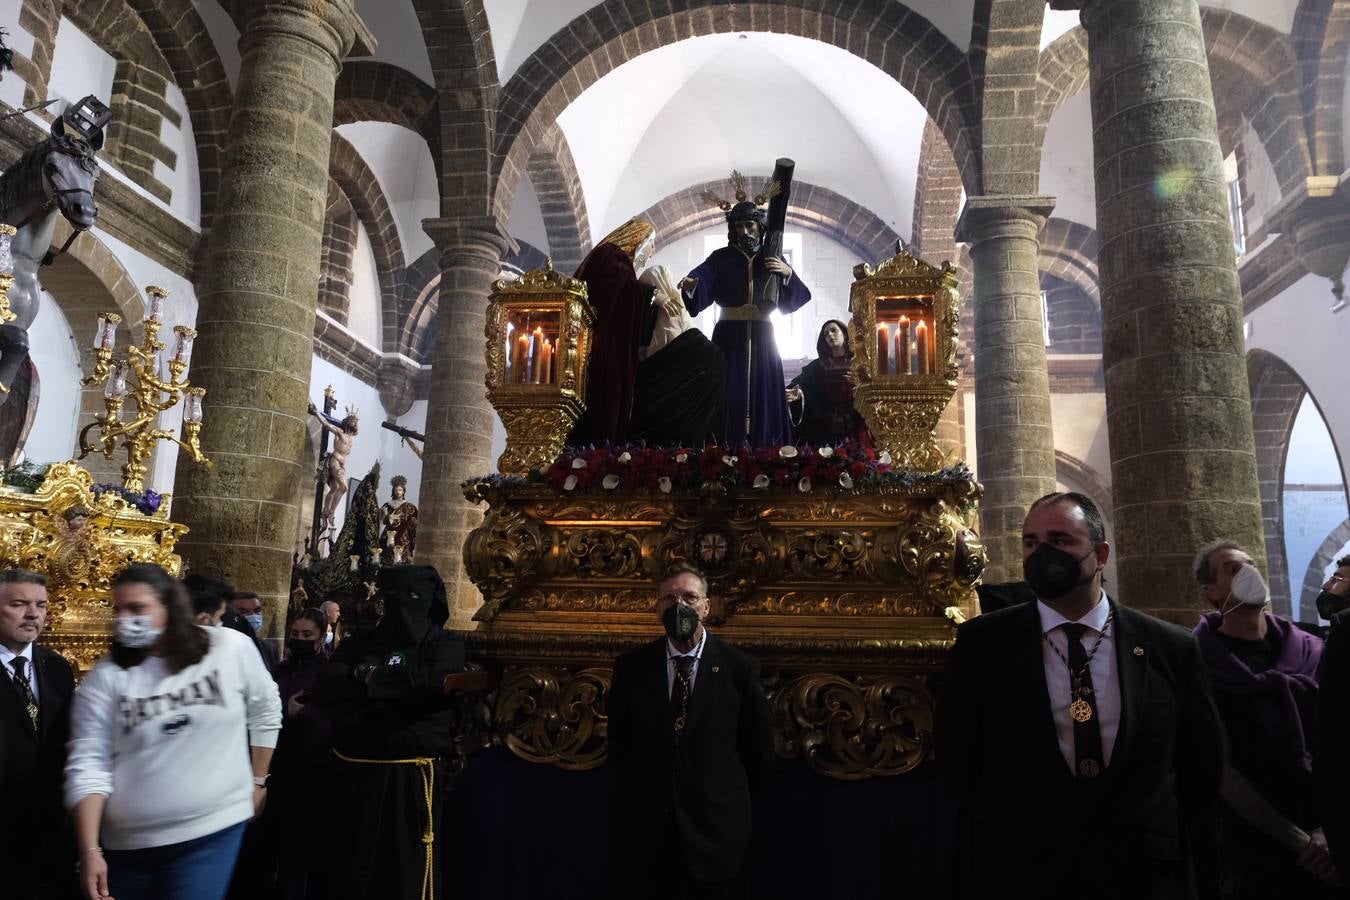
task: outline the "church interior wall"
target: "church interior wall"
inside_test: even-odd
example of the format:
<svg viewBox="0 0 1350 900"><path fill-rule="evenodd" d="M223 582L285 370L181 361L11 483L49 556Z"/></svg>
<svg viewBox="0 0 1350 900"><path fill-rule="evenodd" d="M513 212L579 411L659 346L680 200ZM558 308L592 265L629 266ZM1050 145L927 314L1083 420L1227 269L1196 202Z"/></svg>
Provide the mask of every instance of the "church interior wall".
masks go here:
<svg viewBox="0 0 1350 900"><path fill-rule="evenodd" d="M433 245L422 226L423 219L439 217L440 212L435 169L426 141L422 136L403 126L385 122L366 121L338 126L336 131L354 146L374 174L385 197L396 225L405 260L414 260Z"/></svg>
<svg viewBox="0 0 1350 900"><path fill-rule="evenodd" d="M1083 91L1067 99L1053 114L1047 126L1040 166L1040 193L1055 197L1053 216L1091 226L1096 222L1095 188L1090 139L1092 132L1091 106L1088 91Z"/></svg>
<svg viewBox="0 0 1350 900"><path fill-rule="evenodd" d="M376 351L383 346L381 305L382 299L378 278L376 261L368 233L363 223L358 222L352 264L351 282L348 288L348 296L346 328L357 338Z"/></svg>
<svg viewBox="0 0 1350 900"><path fill-rule="evenodd" d="M538 197L533 184L528 177L523 177L519 180L516 192L513 196L507 225L507 229L512 238L528 243L546 254L550 252L546 226Z"/></svg>
<svg viewBox="0 0 1350 900"><path fill-rule="evenodd" d="M1246 163L1241 186L1243 193L1251 198L1251 203L1247 208L1246 225L1249 235L1258 232L1264 224L1266 214L1279 203L1282 195L1278 179L1266 148L1251 125L1244 121L1240 134L1240 138Z"/></svg>
<svg viewBox="0 0 1350 900"><path fill-rule="evenodd" d="M42 306L30 331L30 357L37 371L40 385L39 400L32 430L24 451L26 458L36 462L64 461L72 456L79 425L81 406L81 360L78 339L56 300L44 291Z"/></svg>

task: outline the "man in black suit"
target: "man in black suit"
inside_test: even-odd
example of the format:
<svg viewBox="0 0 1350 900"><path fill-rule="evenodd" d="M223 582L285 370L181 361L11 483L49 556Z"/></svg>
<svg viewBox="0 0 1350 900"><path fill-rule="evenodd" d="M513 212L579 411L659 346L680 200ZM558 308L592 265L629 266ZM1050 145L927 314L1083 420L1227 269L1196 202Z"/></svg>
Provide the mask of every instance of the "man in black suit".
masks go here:
<svg viewBox="0 0 1350 900"><path fill-rule="evenodd" d="M726 898L740 872L751 833L751 796L773 759L773 726L757 660L711 634L703 625L709 611L706 577L693 565L676 564L659 585L656 611L667 635L617 658L611 688L607 699L609 755L613 770L612 861L617 898Z"/></svg>
<svg viewBox="0 0 1350 900"><path fill-rule="evenodd" d="M1350 870L1350 765L1345 764L1350 758L1350 554L1337 560L1336 567L1316 600L1320 616L1330 619L1330 623L1317 676L1319 690L1318 725L1313 753L1314 779L1320 790L1323 828L1330 852L1343 881Z"/></svg>
<svg viewBox="0 0 1350 900"><path fill-rule="evenodd" d="M1098 900L1215 896L1214 810L1225 761L1224 739L1195 639L1186 631L1116 604L1102 590L1102 571L1110 554L1100 514L1092 499L1075 492L1045 495L1032 506L1024 523L1024 576L1039 599L975 618L960 627L938 710L938 755L958 784L962 805L960 892L969 898L1061 898L1085 896Z"/></svg>
<svg viewBox="0 0 1350 900"><path fill-rule="evenodd" d="M0 742L3 746L4 765L0 773L0 797L4 797L4 813L0 817L0 849L14 864L5 867L4 897L25 900L37 897L45 882L52 897L68 888L75 862L62 799L62 781L69 730L69 713L74 684L73 669L61 655L36 644L46 621L48 601L45 575L11 568L0 573L0 696Z"/></svg>

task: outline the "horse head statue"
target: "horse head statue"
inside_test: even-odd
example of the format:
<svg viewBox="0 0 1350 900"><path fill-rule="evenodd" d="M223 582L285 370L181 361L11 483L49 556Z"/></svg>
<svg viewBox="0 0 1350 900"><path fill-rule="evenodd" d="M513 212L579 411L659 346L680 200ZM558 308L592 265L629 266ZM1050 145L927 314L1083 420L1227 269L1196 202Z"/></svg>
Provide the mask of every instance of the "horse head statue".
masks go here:
<svg viewBox="0 0 1350 900"><path fill-rule="evenodd" d="M66 250L79 234L95 226L98 210L93 193L100 171L95 153L103 144L102 126L107 119L92 120L82 115L91 101L106 114L106 109L93 98L86 98L53 122L50 135L31 147L0 176L0 221L14 226L18 231L11 241L14 281L8 295L15 320L0 326L0 403L4 403L15 377L28 354L28 330L38 314L42 288L38 276L40 265L50 264L56 255ZM73 231L64 246L54 253L50 250L58 215L66 219Z"/></svg>

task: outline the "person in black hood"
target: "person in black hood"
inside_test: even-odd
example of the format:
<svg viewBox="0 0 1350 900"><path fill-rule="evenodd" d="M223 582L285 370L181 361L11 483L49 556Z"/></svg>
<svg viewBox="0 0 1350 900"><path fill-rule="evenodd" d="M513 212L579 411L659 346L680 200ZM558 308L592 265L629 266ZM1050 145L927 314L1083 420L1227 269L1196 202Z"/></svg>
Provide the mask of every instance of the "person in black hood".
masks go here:
<svg viewBox="0 0 1350 900"><path fill-rule="evenodd" d="M441 886L435 875L442 863L438 828L441 807L440 760L452 752L456 711L441 687L447 674L463 669L465 658L463 640L443 628L449 613L444 584L433 567L405 565L380 569L377 592L384 608L380 623L369 632L349 638L335 653L315 687L313 699L332 723L337 770L326 804L325 827L331 863L310 877L314 895L330 899L375 897L415 900L441 896ZM430 879L432 892L424 893L425 879Z"/></svg>

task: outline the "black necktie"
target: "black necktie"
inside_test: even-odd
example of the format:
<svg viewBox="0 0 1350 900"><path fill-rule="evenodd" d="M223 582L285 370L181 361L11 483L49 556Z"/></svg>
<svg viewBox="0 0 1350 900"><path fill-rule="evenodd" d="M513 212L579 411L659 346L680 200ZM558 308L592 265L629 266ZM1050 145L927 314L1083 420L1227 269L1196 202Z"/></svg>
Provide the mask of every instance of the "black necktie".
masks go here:
<svg viewBox="0 0 1350 900"><path fill-rule="evenodd" d="M1079 778L1090 779L1097 777L1104 769L1102 741L1098 718L1098 706L1092 682L1088 655L1081 641L1088 626L1078 623L1067 623L1061 626L1068 639L1068 667L1070 671L1071 704L1070 711L1073 726L1075 757L1075 769ZM1080 699L1086 703L1086 707L1079 703Z"/></svg>
<svg viewBox="0 0 1350 900"><path fill-rule="evenodd" d="M25 703L28 715L34 728L37 728L39 709L25 667L27 660L23 657L16 657L10 662L14 672L14 679L22 699Z"/></svg>
<svg viewBox="0 0 1350 900"><path fill-rule="evenodd" d="M689 703L692 692L692 672L696 657L691 655L674 656L676 667L675 680L672 688L670 700L674 732L677 737L681 735L686 725Z"/></svg>

